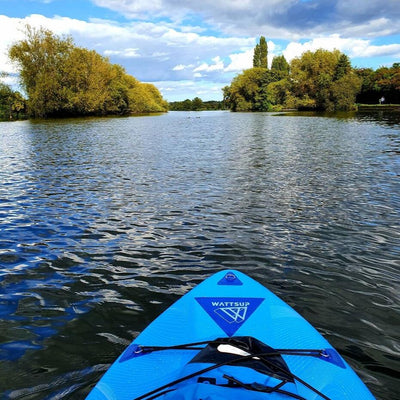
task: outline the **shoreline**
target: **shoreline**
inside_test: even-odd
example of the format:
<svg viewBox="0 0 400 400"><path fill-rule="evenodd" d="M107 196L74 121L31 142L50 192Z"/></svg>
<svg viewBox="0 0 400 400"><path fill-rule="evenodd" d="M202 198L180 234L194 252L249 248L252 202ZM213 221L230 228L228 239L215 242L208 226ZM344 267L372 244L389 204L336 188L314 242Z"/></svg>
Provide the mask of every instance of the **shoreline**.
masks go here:
<svg viewBox="0 0 400 400"><path fill-rule="evenodd" d="M378 104L360 104L358 105L357 106L357 110L360 111L385 111L396 112L400 112L400 104L382 104L384 105Z"/></svg>

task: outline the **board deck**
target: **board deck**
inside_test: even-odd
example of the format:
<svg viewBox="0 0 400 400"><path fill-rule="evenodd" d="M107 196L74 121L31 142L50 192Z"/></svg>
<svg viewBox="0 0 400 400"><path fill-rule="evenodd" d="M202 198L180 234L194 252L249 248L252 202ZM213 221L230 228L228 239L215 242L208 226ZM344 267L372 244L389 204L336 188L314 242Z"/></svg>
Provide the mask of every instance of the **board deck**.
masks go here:
<svg viewBox="0 0 400 400"><path fill-rule="evenodd" d="M318 332L292 308L266 288L243 273L233 270L224 270L213 275L198 285L172 305L145 329L113 364L90 393L86 400L133 400L137 398L182 399L279 399L302 398L306 399L365 400L374 399L371 393L346 362ZM283 354L278 357L294 378L282 384L283 378L244 366L241 362L222 366L177 383L171 387L169 383L216 365L219 361L213 362L198 356L204 350L186 350L172 349L140 353L142 346L170 346L207 341L212 342L218 339L231 341L238 337L253 338L272 349L322 350L319 356ZM242 383L249 384L257 383L263 391L281 384L281 388L270 393L261 392L241 386ZM156 397L142 396L154 390ZM161 395L156 389L164 386L165 393ZM253 362L258 362L257 357L247 357ZM217 356L221 353L218 347Z"/></svg>

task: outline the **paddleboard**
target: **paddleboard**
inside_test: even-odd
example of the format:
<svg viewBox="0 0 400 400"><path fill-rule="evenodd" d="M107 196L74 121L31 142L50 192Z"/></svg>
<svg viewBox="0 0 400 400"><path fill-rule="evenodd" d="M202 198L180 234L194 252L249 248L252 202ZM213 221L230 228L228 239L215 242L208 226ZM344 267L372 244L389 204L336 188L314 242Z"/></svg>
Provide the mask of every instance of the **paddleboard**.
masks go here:
<svg viewBox="0 0 400 400"><path fill-rule="evenodd" d="M266 288L248 276L236 270L224 270L213 275L188 292L151 323L116 360L88 395L87 400L148 400L152 399L203 400L241 399L270 400L288 400L293 399L324 400L369 400L375 398L348 364L320 333L291 307Z"/></svg>

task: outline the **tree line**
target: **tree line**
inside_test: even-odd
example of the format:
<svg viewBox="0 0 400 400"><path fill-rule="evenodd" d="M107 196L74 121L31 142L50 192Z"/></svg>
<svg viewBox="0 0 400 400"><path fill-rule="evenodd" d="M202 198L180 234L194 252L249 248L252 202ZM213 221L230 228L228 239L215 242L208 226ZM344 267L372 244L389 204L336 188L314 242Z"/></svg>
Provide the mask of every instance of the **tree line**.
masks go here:
<svg viewBox="0 0 400 400"><path fill-rule="evenodd" d="M223 88L224 103L233 111L264 111L286 109L307 109L329 111L347 111L355 109L356 102L371 103L377 104L380 99L384 98L385 102L400 103L400 64L396 63L391 67L382 67L375 71L371 69L356 69L352 67L348 56L337 50L331 51L320 49L303 53L300 57L293 59L289 64L283 55L274 57L271 64L271 68L268 68L268 51L266 39L262 36L254 49L253 67L244 71L233 79L230 85Z"/></svg>
<svg viewBox="0 0 400 400"><path fill-rule="evenodd" d="M400 104L400 63L395 63L390 67L381 67L376 70L369 68L362 68L356 69L356 73L362 80L361 92L357 95L357 102L367 104L376 104L378 100L384 98L385 103Z"/></svg>
<svg viewBox="0 0 400 400"><path fill-rule="evenodd" d="M0 82L0 120L13 120L22 119L26 118L26 101L24 97L17 91L12 90L10 86ZM7 74L0 74L0 77L5 77Z"/></svg>
<svg viewBox="0 0 400 400"><path fill-rule="evenodd" d="M73 42L71 37L60 37L45 29L37 29L27 26L25 38L12 46L9 51L9 57L19 68L21 85L27 96L26 100L19 92L0 82L0 119L8 119L88 115L127 115L135 113L165 112L169 109L191 111L229 109L233 111L264 111L286 109L306 109L330 111L342 110L347 111L355 108L355 103L375 104L382 102L400 104L400 63L374 70L369 68L353 68L347 55L337 50L331 51L320 49L313 52L308 51L288 63L283 55L275 56L268 68L268 48L266 38L261 36L253 51L253 68L245 70L234 78L229 86L223 87L223 101L204 101L197 97L168 104L154 85L141 82L127 73L122 66L110 63L108 59L94 51L78 47Z"/></svg>
<svg viewBox="0 0 400 400"><path fill-rule="evenodd" d="M200 97L196 97L192 99L187 99L183 101L179 101L169 102L169 110L174 111L197 111L216 110L220 110L227 109L222 101L213 101L215 100L207 101L203 101Z"/></svg>
<svg viewBox="0 0 400 400"><path fill-rule="evenodd" d="M27 95L26 108L28 115L35 118L69 116L104 115L125 115L135 113L166 112L168 108L168 104L154 85L141 82L127 73L122 66L110 63L108 59L94 51L79 47L74 44L71 37L60 37L45 28L37 29L27 26L25 38L12 46L9 51L9 57L18 66L21 85Z"/></svg>

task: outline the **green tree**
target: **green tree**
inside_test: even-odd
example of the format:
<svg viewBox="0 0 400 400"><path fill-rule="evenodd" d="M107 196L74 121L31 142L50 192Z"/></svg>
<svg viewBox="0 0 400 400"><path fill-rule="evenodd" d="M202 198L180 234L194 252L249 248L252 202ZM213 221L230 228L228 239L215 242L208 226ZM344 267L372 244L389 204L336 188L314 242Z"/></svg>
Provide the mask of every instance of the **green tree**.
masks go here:
<svg viewBox="0 0 400 400"><path fill-rule="evenodd" d="M285 108L297 108L297 104L294 99L291 93L292 85L291 81L288 79L282 79L278 81L272 82L268 85L267 90L269 100L273 106L277 109L284 107Z"/></svg>
<svg viewBox="0 0 400 400"><path fill-rule="evenodd" d="M268 48L266 40L264 36L261 36L258 45L257 43L254 49L253 62L253 66L254 68L259 67L264 68L268 68Z"/></svg>
<svg viewBox="0 0 400 400"><path fill-rule="evenodd" d="M264 111L283 108L314 109L327 111L344 110L350 110L354 108L357 94L361 89L362 80L366 86L359 72L354 71L347 55L343 54L338 50L331 51L320 49L313 52L307 51L297 58L293 59L289 65L283 56L274 57L270 70L260 66L262 42L266 44L265 39L261 40L254 50L253 64L258 66L244 71L233 79L230 86L223 88L224 103L228 105L232 111ZM378 88L385 93L390 93L392 99L394 93L400 93L400 62L391 68L382 68L371 75L368 71L364 73L368 80L368 87Z"/></svg>
<svg viewBox="0 0 400 400"><path fill-rule="evenodd" d="M203 107L203 101L199 97L195 97L192 101L192 110L194 111L198 111L202 109Z"/></svg>
<svg viewBox="0 0 400 400"><path fill-rule="evenodd" d="M12 119L11 107L12 99L12 91L10 87L0 82L0 120L3 120Z"/></svg>
<svg viewBox="0 0 400 400"><path fill-rule="evenodd" d="M65 71L62 82L63 92L63 96L66 100L63 106L63 112L79 115L101 114L114 113L123 113L127 107L126 103L123 108L119 102L120 98L115 98L117 89L116 86L121 86L121 90L124 92L120 97L126 95L128 88L123 79L125 73L121 67L111 65L108 60L94 51L90 51L82 48L74 47L65 61Z"/></svg>
<svg viewBox="0 0 400 400"><path fill-rule="evenodd" d="M367 103L365 104L373 103L377 103L379 96L379 92L375 86L375 71L371 68L360 68L355 70L356 75L360 78L362 82L361 87L360 93L358 94L356 99L357 103Z"/></svg>
<svg viewBox="0 0 400 400"><path fill-rule="evenodd" d="M400 103L400 63L395 63L390 67L384 67L378 68L375 72L375 78L374 76L375 85L374 85L377 92L385 97L385 102L394 103Z"/></svg>
<svg viewBox="0 0 400 400"><path fill-rule="evenodd" d="M231 87L232 86L228 85L222 88L223 96L223 104L224 108L230 109L232 108L231 99Z"/></svg>
<svg viewBox="0 0 400 400"><path fill-rule="evenodd" d="M229 88L230 89L224 88L224 101L228 101L232 111L267 111L271 109L271 101L268 96L268 85L272 82L277 81L278 79L275 73L264 68L259 67L246 70L234 78ZM229 96L228 100L225 96Z"/></svg>
<svg viewBox="0 0 400 400"><path fill-rule="evenodd" d="M374 71L373 69L367 68L358 69L355 71L358 77L362 78L362 85L360 94L357 97L357 102L369 104L377 104L379 99L383 96L385 99L385 103L400 104L400 63L395 63L390 67L381 67Z"/></svg>
<svg viewBox="0 0 400 400"><path fill-rule="evenodd" d="M18 92L11 89L11 87L1 82L0 83L0 120L14 120L22 118L25 116L26 106L26 102L22 95ZM4 74L0 74L0 76L3 75L4 77Z"/></svg>
<svg viewBox="0 0 400 400"><path fill-rule="evenodd" d="M290 67L289 63L288 63L283 55L279 55L281 56L275 56L272 61L271 68L271 70L278 72L281 72L285 76L289 75Z"/></svg>
<svg viewBox="0 0 400 400"><path fill-rule="evenodd" d="M60 38L52 34L51 31L44 29L36 30L27 25L26 30L26 38L18 43L12 46L9 52L10 59L19 65L21 84L28 96L28 105L30 109L35 117L41 117L57 112L62 106L65 101L62 84L65 69L64 64L66 57L72 49L72 42L71 38Z"/></svg>
<svg viewBox="0 0 400 400"><path fill-rule="evenodd" d="M171 102L169 104L169 109L173 111L191 111L192 109L192 101L189 99L187 99L183 101L179 101Z"/></svg>
<svg viewBox="0 0 400 400"><path fill-rule="evenodd" d="M334 110L341 111L349 111L355 109L355 105L357 93L359 93L361 89L361 85L362 81L355 73L351 72L352 73L348 73L333 83L331 89L331 98L334 105Z"/></svg>
<svg viewBox="0 0 400 400"><path fill-rule="evenodd" d="M310 51L303 53L301 57L292 60L291 65L291 77L294 83L293 88L293 94L298 100L299 107L315 108L322 110L331 111L339 109L351 109L354 105L356 95L360 88L360 81L354 74L347 57L337 50L331 51L319 49L314 52ZM343 84L343 94L340 94L340 88Z"/></svg>
<svg viewBox="0 0 400 400"><path fill-rule="evenodd" d="M204 101L197 97L192 100L179 101L171 102L169 104L169 109L172 111L190 111L195 110L193 111L212 110L218 110L227 109L224 105L223 101L214 101L216 100Z"/></svg>
<svg viewBox="0 0 400 400"><path fill-rule="evenodd" d="M147 83L138 82L134 87L129 90L129 109L131 113L143 113L160 112L164 112L168 109L168 105L166 101L162 99L162 97L158 90L154 85Z"/></svg>
<svg viewBox="0 0 400 400"><path fill-rule="evenodd" d="M21 82L28 96L28 103L30 115L38 117L73 115L93 115L122 114L167 111L168 105L154 85L148 84L143 84L128 74L121 66L112 64L104 57L92 50L76 47L70 37L64 38L54 35L51 31L43 29L36 30L27 26L25 39L13 45L9 52L10 58L19 66Z"/></svg>
<svg viewBox="0 0 400 400"><path fill-rule="evenodd" d="M336 65L333 77L333 80L336 81L342 78L346 75L351 73L352 69L350 61L347 55L343 54L340 54L339 59Z"/></svg>
<svg viewBox="0 0 400 400"><path fill-rule="evenodd" d="M259 67L260 65L260 45L258 44L257 43L254 49L253 56L253 68Z"/></svg>
<svg viewBox="0 0 400 400"><path fill-rule="evenodd" d="M11 106L11 113L12 119L20 119L22 114L22 118L26 118L26 101L24 97L17 91L12 93L13 94Z"/></svg>

